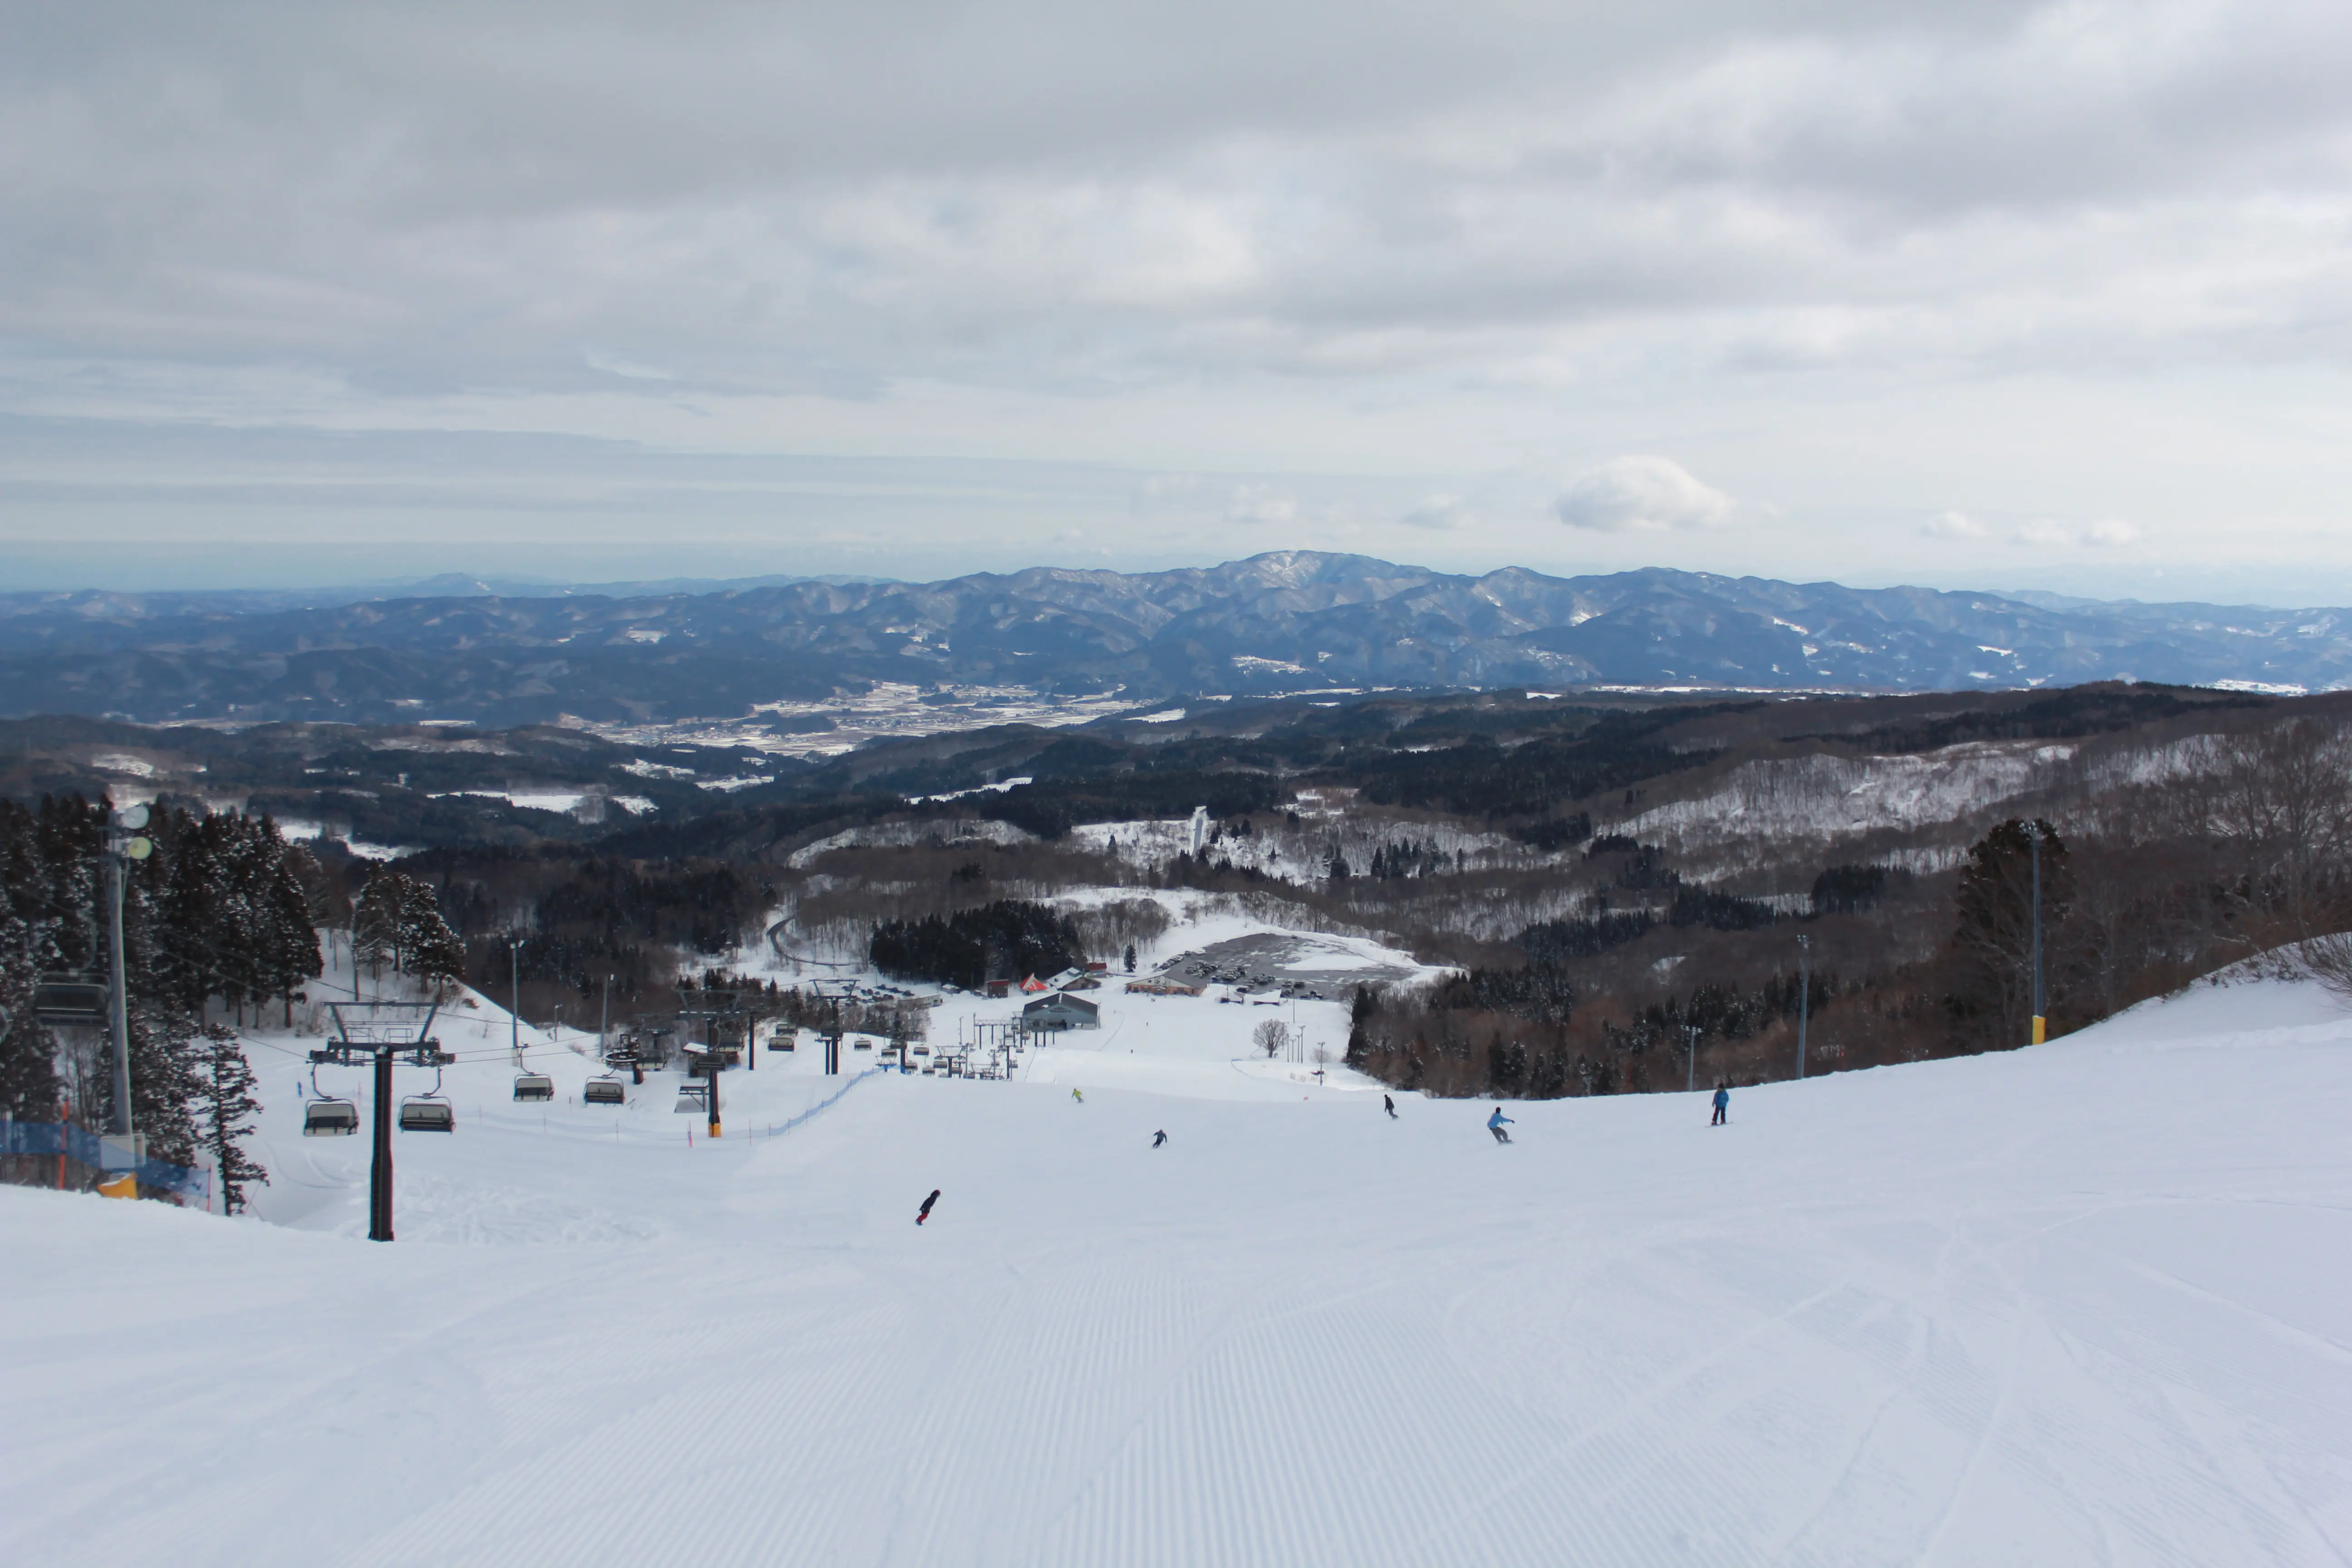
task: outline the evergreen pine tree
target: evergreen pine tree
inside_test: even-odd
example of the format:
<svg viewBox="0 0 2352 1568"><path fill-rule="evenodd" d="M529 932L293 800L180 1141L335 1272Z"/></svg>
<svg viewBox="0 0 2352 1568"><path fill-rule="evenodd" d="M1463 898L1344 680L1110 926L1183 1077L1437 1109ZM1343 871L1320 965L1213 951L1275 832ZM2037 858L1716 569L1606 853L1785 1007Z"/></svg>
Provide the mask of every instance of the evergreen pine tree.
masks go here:
<svg viewBox="0 0 2352 1568"><path fill-rule="evenodd" d="M1996 826L1971 847L1960 868L1954 896L1956 921L1949 944L1954 962L1954 1007L1959 1017L1975 1019L1998 1042L2013 1045L2023 1038L2031 1011L2033 834L2041 835L2042 920L2046 950L2053 945L2073 901L2073 882L2065 844L2048 822L2011 819ZM2057 978L2056 965L2048 966L2050 978Z"/></svg>
<svg viewBox="0 0 2352 1568"><path fill-rule="evenodd" d="M299 986L323 973L324 968L308 894L296 856L316 867L307 853L287 844L273 819L265 815L254 827L264 852L265 881L258 902L267 949L262 978L267 994L278 996L283 1003L285 1025L292 1026L291 1005Z"/></svg>
<svg viewBox="0 0 2352 1568"><path fill-rule="evenodd" d="M1370 986L1359 985L1354 992L1350 1011L1350 1028L1345 1059L1351 1065L1360 1065L1370 1047L1369 1026L1379 1012L1379 1003Z"/></svg>
<svg viewBox="0 0 2352 1568"><path fill-rule="evenodd" d="M409 973L439 987L464 978L465 952L462 942L442 916L433 888L421 880L401 877L400 946L406 957Z"/></svg>
<svg viewBox="0 0 2352 1568"><path fill-rule="evenodd" d="M5 1029L0 1029L0 1115L20 1121L51 1120L63 1092L56 1069L54 1043L33 1014L34 990L38 979L32 925L12 913L0 913L0 1013L5 1013Z"/></svg>
<svg viewBox="0 0 2352 1568"><path fill-rule="evenodd" d="M197 1077L197 1020L186 1011L160 1000L133 998L129 1031L133 1128L144 1137L147 1157L183 1165L193 1164L200 1136L191 1105ZM100 1114L111 1116L112 1091L110 1076L102 1085Z"/></svg>
<svg viewBox="0 0 2352 1568"><path fill-rule="evenodd" d="M28 905L41 912L26 917L37 921L37 961L43 970L96 973L106 964L104 940L99 916L101 897L99 865L105 819L105 807L75 796L42 798L33 829L33 873L20 912Z"/></svg>
<svg viewBox="0 0 2352 1568"><path fill-rule="evenodd" d="M258 1083L231 1031L216 1024L205 1026L194 1050L192 1101L197 1132L203 1147L213 1155L218 1173L224 1213L235 1215L246 1207L245 1188L250 1184L268 1184L268 1171L246 1152L241 1142L251 1133L253 1117L262 1108L253 1093Z"/></svg>
<svg viewBox="0 0 2352 1568"><path fill-rule="evenodd" d="M372 978L379 978L384 963L397 964L399 953L399 902L395 880L399 874L379 869L368 879L352 915L351 938L354 967L363 963L369 967Z"/></svg>
<svg viewBox="0 0 2352 1568"><path fill-rule="evenodd" d="M208 997L217 994L226 1000L234 988L228 949L242 937L242 924L234 911L218 847L219 835L184 811L169 810L152 815L148 834L158 851L133 874L133 885L158 912L160 929L148 977L151 988L169 994L178 1006L199 1012Z"/></svg>

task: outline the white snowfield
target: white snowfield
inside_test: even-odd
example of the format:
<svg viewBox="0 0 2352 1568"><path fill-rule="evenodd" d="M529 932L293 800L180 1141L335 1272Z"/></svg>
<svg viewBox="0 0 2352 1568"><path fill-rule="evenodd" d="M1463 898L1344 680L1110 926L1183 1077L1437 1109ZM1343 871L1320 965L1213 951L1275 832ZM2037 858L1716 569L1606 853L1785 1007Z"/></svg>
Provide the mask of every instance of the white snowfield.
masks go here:
<svg viewBox="0 0 2352 1568"><path fill-rule="evenodd" d="M270 1069L274 1224L2 1188L0 1562L208 1564L2342 1564L2352 1552L2352 1018L2313 986L2268 982L2197 989L2044 1048L1738 1092L1719 1131L1697 1094L1513 1104L1513 1146L1489 1141L1484 1103L1428 1101L1256 1080L1245 1099L1052 1084L869 1076L788 1132L746 1137L840 1090L799 1054L727 1079L739 1110L715 1146L654 1095L617 1114L575 1106L580 1063L548 1108L468 1104L503 1063L469 1064L455 1135L399 1137L400 1243L355 1240L365 1141L291 1138L288 1066Z"/></svg>

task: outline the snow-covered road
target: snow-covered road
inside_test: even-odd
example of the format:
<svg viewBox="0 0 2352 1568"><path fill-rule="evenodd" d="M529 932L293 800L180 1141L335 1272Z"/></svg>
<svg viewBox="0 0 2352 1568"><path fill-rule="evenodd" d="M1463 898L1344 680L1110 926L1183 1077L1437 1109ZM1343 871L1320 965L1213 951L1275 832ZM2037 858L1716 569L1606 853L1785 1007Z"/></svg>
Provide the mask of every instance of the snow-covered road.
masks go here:
<svg viewBox="0 0 2352 1568"><path fill-rule="evenodd" d="M2314 988L2264 983L2195 991L2043 1049L1739 1092L1721 1131L1695 1095L1515 1105L1517 1144L1492 1146L1482 1104L1405 1100L1394 1123L1365 1092L1242 1100L877 1076L781 1138L656 1141L475 1117L449 1140L402 1139L403 1242L2 1188L0 1561L208 1564L2341 1564L2352 1549L2352 1150L2340 1123L2352 1077L2352 1020ZM778 1104L813 1086L776 1072Z"/></svg>

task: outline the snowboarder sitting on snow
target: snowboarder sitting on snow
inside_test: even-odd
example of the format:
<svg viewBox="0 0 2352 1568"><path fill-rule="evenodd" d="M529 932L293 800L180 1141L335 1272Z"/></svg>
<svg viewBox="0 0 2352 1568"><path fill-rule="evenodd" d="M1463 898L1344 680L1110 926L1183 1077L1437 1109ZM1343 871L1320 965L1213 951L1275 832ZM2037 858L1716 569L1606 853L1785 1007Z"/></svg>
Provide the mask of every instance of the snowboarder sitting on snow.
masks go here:
<svg viewBox="0 0 2352 1568"><path fill-rule="evenodd" d="M1152 1147L1156 1149L1164 1144L1167 1140L1167 1135L1164 1131L1155 1131Z"/></svg>
<svg viewBox="0 0 2352 1568"><path fill-rule="evenodd" d="M1397 1119L1397 1112L1391 1097L1384 1093L1383 1098L1384 1108L1390 1119Z"/></svg>
<svg viewBox="0 0 2352 1568"><path fill-rule="evenodd" d="M1497 1142L1507 1144L1511 1142L1509 1134L1504 1131L1505 1126L1512 1123L1513 1120L1504 1115L1502 1107L1497 1105L1486 1124Z"/></svg>
<svg viewBox="0 0 2352 1568"><path fill-rule="evenodd" d="M935 1188L923 1202L919 1209L917 1221L919 1226L923 1225L940 1195L940 1191Z"/></svg>
<svg viewBox="0 0 2352 1568"><path fill-rule="evenodd" d="M1727 1084L1719 1079L1713 1096L1713 1115L1710 1126L1718 1126L1726 1123L1729 1099Z"/></svg>

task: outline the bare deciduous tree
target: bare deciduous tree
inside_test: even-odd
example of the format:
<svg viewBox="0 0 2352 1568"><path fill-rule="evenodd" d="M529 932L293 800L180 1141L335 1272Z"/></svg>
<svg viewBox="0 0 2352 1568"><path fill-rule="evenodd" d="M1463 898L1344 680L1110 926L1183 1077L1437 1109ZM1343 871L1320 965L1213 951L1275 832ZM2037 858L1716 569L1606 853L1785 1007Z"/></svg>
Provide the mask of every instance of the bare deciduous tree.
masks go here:
<svg viewBox="0 0 2352 1568"><path fill-rule="evenodd" d="M2253 910L2284 921L2288 933L2305 936L2331 929L2347 890L2347 854L2352 850L2352 735L2333 722L2304 715L2263 730L2223 737L2217 743L2219 764L2211 784L2210 823L2237 852L2244 879L2242 897Z"/></svg>

